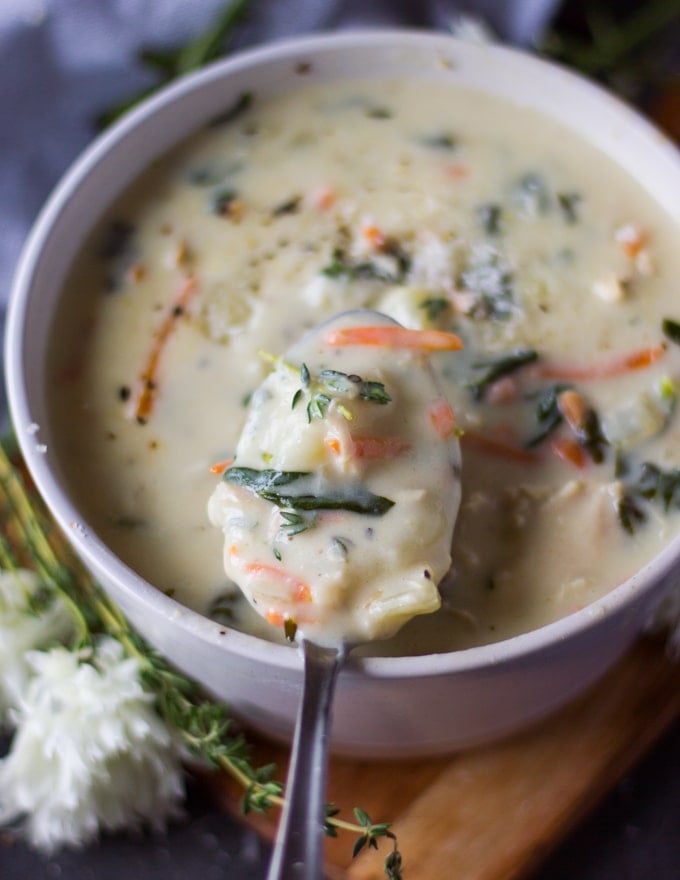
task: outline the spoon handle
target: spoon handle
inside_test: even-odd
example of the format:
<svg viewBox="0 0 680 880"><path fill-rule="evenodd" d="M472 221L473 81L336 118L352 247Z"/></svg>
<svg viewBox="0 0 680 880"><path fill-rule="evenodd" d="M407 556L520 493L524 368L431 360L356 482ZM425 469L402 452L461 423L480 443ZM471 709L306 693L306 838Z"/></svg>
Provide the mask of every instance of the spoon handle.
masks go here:
<svg viewBox="0 0 680 880"><path fill-rule="evenodd" d="M302 645L304 658L304 683L302 699L298 713L288 773L286 803L281 817L268 874L266 880L322 880L326 785L331 704L337 675L345 654L343 647L322 647L305 640Z"/></svg>

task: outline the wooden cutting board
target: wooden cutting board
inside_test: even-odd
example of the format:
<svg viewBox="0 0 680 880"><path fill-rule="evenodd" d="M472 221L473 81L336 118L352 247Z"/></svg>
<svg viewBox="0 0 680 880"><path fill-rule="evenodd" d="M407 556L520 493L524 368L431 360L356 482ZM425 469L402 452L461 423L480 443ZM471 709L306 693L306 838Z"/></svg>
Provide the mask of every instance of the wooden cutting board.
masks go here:
<svg viewBox="0 0 680 880"><path fill-rule="evenodd" d="M670 663L661 640L642 640L602 681L566 709L503 742L437 759L369 763L338 758L331 761L328 797L350 819L353 806L361 806L375 822L393 821L408 880L454 877L458 880L515 880L533 869L579 820L613 786L680 715L680 663ZM363 852L352 861L352 840L343 834L327 843L327 873L330 880L384 880L382 862L386 850ZM288 759L287 750L255 739L256 757L259 763L276 762L282 778ZM223 805L236 815L241 791L219 776L212 782ZM276 817L247 819L266 837L273 838Z"/></svg>

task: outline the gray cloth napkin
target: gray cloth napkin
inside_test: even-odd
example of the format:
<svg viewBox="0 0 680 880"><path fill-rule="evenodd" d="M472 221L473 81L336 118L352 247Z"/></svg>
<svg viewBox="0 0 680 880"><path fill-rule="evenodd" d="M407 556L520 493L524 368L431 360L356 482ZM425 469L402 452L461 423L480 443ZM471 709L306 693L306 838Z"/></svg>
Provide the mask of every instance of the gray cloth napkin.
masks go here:
<svg viewBox="0 0 680 880"><path fill-rule="evenodd" d="M0 309L6 301L19 254L33 220L61 175L94 136L93 120L101 110L154 82L135 59L139 47L171 45L183 42L208 27L224 4L224 0L0 0ZM500 39L527 46L543 31L560 0L338 0L251 0L246 20L239 30L237 46L243 47L286 36L324 30L393 26L450 29L460 15L472 14L483 20Z"/></svg>

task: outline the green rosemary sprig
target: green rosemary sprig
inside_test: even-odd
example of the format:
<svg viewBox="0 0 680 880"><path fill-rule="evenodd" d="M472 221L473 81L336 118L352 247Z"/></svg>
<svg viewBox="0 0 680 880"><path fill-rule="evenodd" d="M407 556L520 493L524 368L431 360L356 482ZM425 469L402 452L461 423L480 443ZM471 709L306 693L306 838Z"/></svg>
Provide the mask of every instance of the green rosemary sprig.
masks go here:
<svg viewBox="0 0 680 880"><path fill-rule="evenodd" d="M142 685L155 696L157 710L166 723L175 729L184 745L192 755L235 779L243 789L242 809L244 813L265 811L285 804L284 786L275 777L276 765L253 766L251 748L225 705L207 700L197 684L173 668L166 659L135 632L117 607L100 588L80 562L52 520L40 497L9 458L5 443L0 443L0 567L9 572L28 567L36 571L44 585L35 598L37 611L59 596L72 613L76 631L71 647L76 649L92 645L96 636L106 634L118 640L128 656L138 661ZM355 808L355 822L340 819L336 808L330 804L326 809L326 833L331 837L342 831L356 835L355 855L365 847L376 848L379 838L389 838L394 846L385 859L384 869L388 880L403 880L401 855L389 823L373 823L365 812Z"/></svg>
<svg viewBox="0 0 680 880"><path fill-rule="evenodd" d="M99 114L95 121L96 129L104 129L163 86L184 75L199 69L227 53L236 29L251 0L231 0L218 15L216 19L206 31L186 43L169 48L146 47L140 50L137 57L138 62L156 76L156 83L128 97L109 109Z"/></svg>

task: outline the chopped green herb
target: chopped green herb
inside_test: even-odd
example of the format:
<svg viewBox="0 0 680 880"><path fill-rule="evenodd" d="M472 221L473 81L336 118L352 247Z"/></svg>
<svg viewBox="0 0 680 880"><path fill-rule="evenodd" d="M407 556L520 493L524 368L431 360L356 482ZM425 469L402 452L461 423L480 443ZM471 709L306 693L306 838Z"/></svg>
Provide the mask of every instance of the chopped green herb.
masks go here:
<svg viewBox="0 0 680 880"><path fill-rule="evenodd" d="M237 192L232 188L222 188L213 192L210 197L209 204L209 209L211 213L222 216L227 214L231 206L238 196Z"/></svg>
<svg viewBox="0 0 680 880"><path fill-rule="evenodd" d="M427 317L429 321L435 321L451 308L451 304L445 297L432 297L425 300L419 304L419 308L425 309Z"/></svg>
<svg viewBox="0 0 680 880"><path fill-rule="evenodd" d="M506 354L473 363L472 367L477 373L465 383L465 387L470 390L475 400L481 400L488 387L501 377L508 375L524 366L537 360L539 354L533 349L517 349Z"/></svg>
<svg viewBox="0 0 680 880"><path fill-rule="evenodd" d="M295 392L293 396L291 404L291 410L295 409L295 408L302 398L304 393L302 387Z"/></svg>
<svg viewBox="0 0 680 880"><path fill-rule="evenodd" d="M295 510L291 510L281 509L281 516L283 521L279 531L285 536L291 538L308 530L313 526L316 518L314 515L305 514Z"/></svg>
<svg viewBox="0 0 680 880"><path fill-rule="evenodd" d="M500 205L496 203L487 203L479 206L476 213L477 219L480 225L486 234L490 236L496 236L500 234L502 230L502 209Z"/></svg>
<svg viewBox="0 0 680 880"><path fill-rule="evenodd" d="M201 187L216 186L222 182L225 178L234 175L244 167L242 161L235 161L223 166L209 166L196 168L188 172L187 176L187 180L192 186Z"/></svg>
<svg viewBox="0 0 680 880"><path fill-rule="evenodd" d="M309 423L314 418L324 419L325 415L331 402L331 397L321 391L317 391L312 397L307 406L307 417Z"/></svg>
<svg viewBox="0 0 680 880"><path fill-rule="evenodd" d="M107 224L102 241L98 249L98 255L105 260L116 260L128 254L135 229L133 225L128 221L123 219L114 219Z"/></svg>
<svg viewBox="0 0 680 880"><path fill-rule="evenodd" d="M356 390L360 398L370 402L383 405L389 403L392 399L390 395L385 388L384 384L376 381L366 380L355 374L347 374L337 370L323 369L319 375L319 381L326 389L346 395L352 395Z"/></svg>
<svg viewBox="0 0 680 880"><path fill-rule="evenodd" d="M680 510L680 468L666 470L651 462L643 462L637 469L636 475L630 476L630 465L619 461L617 470L629 479L623 479L623 492L617 506L619 520L626 531L633 533L637 527L646 520L645 503L656 503L662 505L665 511Z"/></svg>
<svg viewBox="0 0 680 880"><path fill-rule="evenodd" d="M397 242L388 243L382 250L382 255L394 258L394 266L388 265L387 261L381 262L373 260L353 262L342 248L337 248L333 251L330 263L321 269L322 274L332 279L353 280L373 280L391 284L403 282L410 268L411 262L410 258Z"/></svg>
<svg viewBox="0 0 680 880"><path fill-rule="evenodd" d="M240 600L240 594L234 591L230 591L219 595L210 605L208 609L208 616L213 619L221 623L231 623L235 617L235 606Z"/></svg>
<svg viewBox="0 0 680 880"><path fill-rule="evenodd" d="M594 462L599 464L604 460L607 447L609 443L602 430L599 417L594 409L588 408L585 413L583 423L575 432L576 440L590 455Z"/></svg>
<svg viewBox="0 0 680 880"><path fill-rule="evenodd" d="M297 632L298 627L296 621L291 617L287 617L284 621L284 635L287 641L292 642L295 640Z"/></svg>
<svg viewBox="0 0 680 880"><path fill-rule="evenodd" d="M551 206L551 195L548 187L543 177L536 173L529 172L521 177L515 187L513 195L515 201L522 213L531 216L546 214Z"/></svg>
<svg viewBox="0 0 680 880"><path fill-rule="evenodd" d="M393 112L389 108L382 106L374 106L366 109L366 116L369 118L379 120L389 119L393 117Z"/></svg>
<svg viewBox="0 0 680 880"><path fill-rule="evenodd" d="M662 330L664 334L668 339L676 344L680 345L680 323L672 319L666 318L662 320Z"/></svg>
<svg viewBox="0 0 680 880"><path fill-rule="evenodd" d="M278 548L275 546L273 546L272 549L273 554L277 561L282 561L282 555Z"/></svg>
<svg viewBox="0 0 680 880"><path fill-rule="evenodd" d="M343 560L346 560L348 556L348 548L346 543L341 539L337 537L332 537L330 548L333 554Z"/></svg>
<svg viewBox="0 0 680 880"><path fill-rule="evenodd" d="M539 445L562 423L563 417L558 405L558 398L561 393L571 388L568 384L555 384L530 395L530 399L535 399L536 403L535 410L535 415L538 426L538 430L526 444L530 448Z"/></svg>
<svg viewBox="0 0 680 880"><path fill-rule="evenodd" d="M573 225L579 221L579 216L578 207L582 197L579 193L557 193L557 203L564 219L568 224Z"/></svg>
<svg viewBox="0 0 680 880"><path fill-rule="evenodd" d="M456 149L457 145L456 139L451 133L444 132L423 136L419 141L426 147L437 150L448 151L452 151Z"/></svg>
<svg viewBox="0 0 680 880"><path fill-rule="evenodd" d="M387 512L394 504L392 500L374 494L361 485L325 485L317 480L308 472L285 472L273 470L259 470L243 467L232 467L223 475L225 480L247 488L262 498L280 507L296 511L329 510L342 510L370 515L380 516ZM299 491L291 491L285 487L297 488Z"/></svg>
<svg viewBox="0 0 680 880"><path fill-rule="evenodd" d="M302 200L302 196L295 196L280 204L272 210L272 216L277 217L284 216L284 215L297 213Z"/></svg>

